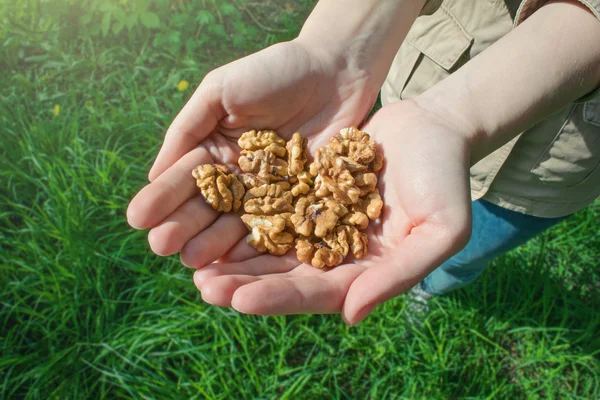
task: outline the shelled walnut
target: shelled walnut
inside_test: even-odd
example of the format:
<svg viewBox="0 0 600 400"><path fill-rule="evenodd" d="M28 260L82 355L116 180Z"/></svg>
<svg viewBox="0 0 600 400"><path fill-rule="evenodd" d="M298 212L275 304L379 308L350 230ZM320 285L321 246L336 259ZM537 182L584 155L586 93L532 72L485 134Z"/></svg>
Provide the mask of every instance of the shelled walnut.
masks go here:
<svg viewBox="0 0 600 400"><path fill-rule="evenodd" d="M316 196L322 198L332 197L337 201L347 204L352 204L357 202L361 191L355 184L355 180L351 172L347 169L344 160L328 147L322 147L316 150L314 160L309 167L310 174L315 177L314 182Z"/></svg>
<svg viewBox="0 0 600 400"><path fill-rule="evenodd" d="M272 153L279 157L284 157L286 153L286 144L285 140L278 136L276 132L272 130L252 130L242 134L238 141L238 145L245 151L249 151L264 150Z"/></svg>
<svg viewBox="0 0 600 400"><path fill-rule="evenodd" d="M269 182L282 181L288 172L288 166L285 160L277 158L275 154L269 151L260 149L262 150L250 151L242 154L238 160L239 165L241 170L248 173L255 173L260 178Z"/></svg>
<svg viewBox="0 0 600 400"><path fill-rule="evenodd" d="M262 178L255 173L243 173L238 176L239 181L244 185L246 189L250 189L254 187L260 186L268 183L267 179ZM281 182L286 182L284 181L278 181Z"/></svg>
<svg viewBox="0 0 600 400"><path fill-rule="evenodd" d="M348 213L344 215L342 222L345 224L355 226L360 229L364 229L368 226L369 220L376 220L380 215L383 205L378 189L374 189L372 192L360 198L356 204L351 205Z"/></svg>
<svg viewBox="0 0 600 400"><path fill-rule="evenodd" d="M300 133L294 133L291 140L287 143L286 147L288 155L288 167L289 173L288 175L292 176L297 175L303 172L304 168L307 158L306 151L307 153L307 139L303 138Z"/></svg>
<svg viewBox="0 0 600 400"><path fill-rule="evenodd" d="M360 190L360 196L364 196L370 193L375 189L377 182L377 177L375 173L369 172L361 172L354 175L354 180L355 186Z"/></svg>
<svg viewBox="0 0 600 400"><path fill-rule="evenodd" d="M237 211L241 205L241 200L244 195L244 187L234 174L224 165L216 164L205 164L195 168L192 173L201 192L207 203L211 205L215 210L224 212Z"/></svg>
<svg viewBox="0 0 600 400"><path fill-rule="evenodd" d="M283 255L294 246L295 238L290 220L291 213L284 213L271 216L261 215L245 214L240 217L250 232L247 239L249 244L261 252L268 252L275 255Z"/></svg>
<svg viewBox="0 0 600 400"><path fill-rule="evenodd" d="M315 267L321 269L333 267L341 264L350 250L356 259L360 259L367 253L368 239L365 233L361 233L357 228L346 225L337 225L334 230L327 234L324 238L320 239L313 237L300 236L296 241L297 256L300 261L311 264Z"/></svg>
<svg viewBox="0 0 600 400"><path fill-rule="evenodd" d="M370 170L374 172L378 172L382 169L384 161L383 156L380 152L376 152L374 158L369 165Z"/></svg>
<svg viewBox="0 0 600 400"><path fill-rule="evenodd" d="M329 146L334 152L340 155L348 157L361 164L368 164L374 159L376 150L375 145L368 134L359 130L355 127L351 127L340 130L340 133L334 137L330 139Z"/></svg>
<svg viewBox="0 0 600 400"><path fill-rule="evenodd" d="M283 184L267 184L252 188L247 191L243 199L244 205L244 211L248 213L262 215L272 215L287 212L293 212L294 208L292 204L293 197L288 182L280 182Z"/></svg>
<svg viewBox="0 0 600 400"><path fill-rule="evenodd" d="M310 196L300 198L297 202L295 207L295 211L291 218L291 220L297 233L304 236L309 236L313 234L320 238L324 237L329 232L337 225L339 219L348 212L347 208L342 204L333 200L322 200L317 198L311 194Z"/></svg>
<svg viewBox="0 0 600 400"><path fill-rule="evenodd" d="M315 193L317 197L324 198L332 197L337 201L343 204L352 204L358 201L361 191L355 184L355 179L348 170L344 169L338 173L330 174L320 172L314 180L315 188Z"/></svg>
<svg viewBox="0 0 600 400"><path fill-rule="evenodd" d="M293 185L291 188L292 196L296 197L302 194L307 194L309 193L314 182L308 171L301 171L298 175L290 177L289 180Z"/></svg>
<svg viewBox="0 0 600 400"><path fill-rule="evenodd" d="M380 218L383 202L377 188L377 172L382 169L384 159L367 133L353 127L343 129L324 146L316 150L313 162L307 165L307 140L299 133L295 133L287 143L273 130L253 130L243 133L238 141L241 150L238 163L243 173L239 175L239 180L223 165L205 165L197 167L193 173L204 197L218 211L238 210L242 204L245 214L240 217L249 231L247 242L259 251L281 256L295 246L298 260L322 269L332 268L342 263L345 257L351 252L357 260L367 254L368 236L358 230L366 228L370 221Z"/></svg>

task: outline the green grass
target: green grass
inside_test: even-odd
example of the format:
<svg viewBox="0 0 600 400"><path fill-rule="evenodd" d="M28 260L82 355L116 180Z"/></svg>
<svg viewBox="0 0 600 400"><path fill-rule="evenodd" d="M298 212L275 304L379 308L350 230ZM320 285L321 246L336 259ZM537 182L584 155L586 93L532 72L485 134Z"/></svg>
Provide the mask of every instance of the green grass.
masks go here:
<svg viewBox="0 0 600 400"><path fill-rule="evenodd" d="M146 174L167 125L192 91L180 94L174 87L181 78L197 83L210 68L241 55L244 51L227 49L196 57L189 53L177 57L81 42L72 52L54 52L14 67L0 89L0 283L2 287L0 319L0 398L113 398L304 399L327 398L355 399L416 398L600 398L600 203L595 203L537 239L499 259L471 287L432 301L432 310L422 330L411 334L403 319L404 297L388 302L357 327L347 328L339 316L298 316L270 318L249 316L203 304L191 280L192 272L179 265L177 257L161 258L150 253L144 232L135 232L125 223L125 205L146 180ZM62 108L57 118L51 113L55 103Z"/></svg>

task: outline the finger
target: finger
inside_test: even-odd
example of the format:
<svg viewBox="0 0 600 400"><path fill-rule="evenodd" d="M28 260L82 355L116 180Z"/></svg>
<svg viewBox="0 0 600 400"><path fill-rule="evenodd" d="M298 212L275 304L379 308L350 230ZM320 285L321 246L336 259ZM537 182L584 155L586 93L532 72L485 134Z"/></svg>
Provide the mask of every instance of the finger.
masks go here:
<svg viewBox="0 0 600 400"><path fill-rule="evenodd" d="M216 71L209 73L169 127L165 136L163 144L149 173L149 180L152 182L184 155L196 146L215 129L220 119L227 114L221 105L222 81L221 74Z"/></svg>
<svg viewBox="0 0 600 400"><path fill-rule="evenodd" d="M185 244L181 251L181 262L188 267L193 268L201 268L213 262L221 257L239 241L248 231L245 227L238 214L224 214L220 217L209 227L200 233Z"/></svg>
<svg viewBox="0 0 600 400"><path fill-rule="evenodd" d="M244 275L257 276L287 272L298 266L300 263L294 255L288 255L284 257L269 255L262 255L243 262L230 263L226 264L213 264L197 270L194 275L194 281L197 286L214 277L228 275Z"/></svg>
<svg viewBox="0 0 600 400"><path fill-rule="evenodd" d="M293 269L289 272L274 273L266 275L248 275L243 272L239 274L223 275L218 275L205 279L199 276L199 272L205 269L200 269L194 275L194 282L202 296L202 300L213 305L223 307L231 307L231 300L236 290L245 285L262 280L276 280L289 279L295 275L300 276L319 275L324 272L308 265L304 265ZM234 272L233 269L229 272Z"/></svg>
<svg viewBox="0 0 600 400"><path fill-rule="evenodd" d="M397 248L385 257L387 261L368 269L352 283L345 301L342 313L345 321L350 325L355 325L371 313L377 305L407 291L423 279L434 269L462 247L468 234L461 228L454 229L444 228L448 225L426 222L414 228L406 238L400 242Z"/></svg>
<svg viewBox="0 0 600 400"><path fill-rule="evenodd" d="M171 255L179 252L187 242L208 227L219 217L219 213L209 206L201 196L195 196L187 201L166 218L161 224L150 230L148 237L149 243L152 251L158 255L165 256Z"/></svg>
<svg viewBox="0 0 600 400"><path fill-rule="evenodd" d="M197 283L196 285L200 291L202 300L213 305L223 307L231 307L231 300L236 290L240 287L260 280L260 277L247 275L227 275L213 278L206 283Z"/></svg>
<svg viewBox="0 0 600 400"><path fill-rule="evenodd" d="M235 263L251 259L257 257L261 254L254 247L250 246L247 242L247 237L243 237L220 259L220 262L225 264L228 263Z"/></svg>
<svg viewBox="0 0 600 400"><path fill-rule="evenodd" d="M347 292L352 282L365 270L364 266L347 264L336 268L328 272L313 276L305 276L281 279L264 279L249 283L236 290L231 301L231 306L241 312L249 314L268 315L277 315L311 313L319 314L324 313L336 313L341 311Z"/></svg>
<svg viewBox="0 0 600 400"><path fill-rule="evenodd" d="M324 272L307 265L303 265L290 271L289 273L276 273L265 275L253 275L239 274L221 275L208 278L204 280L199 273L202 269L198 270L194 275L194 281L201 294L204 301L213 305L224 307L231 307L232 298L237 289L245 285L262 280L280 280L288 278L294 275L299 271L305 276L322 274Z"/></svg>
<svg viewBox="0 0 600 400"><path fill-rule="evenodd" d="M259 268L253 268L249 269L247 263L239 263L231 266L214 264L205 268L197 270L194 276L194 282L202 294L203 300L213 305L230 307L232 298L236 290L247 284L261 280L278 280L287 279L300 276L312 276L322 274L325 272L305 264L294 267L299 262L291 259L283 262L278 262L277 257L269 256L260 256L263 260L256 263ZM271 264L268 268L260 267L263 262ZM222 266L226 267L224 271L218 269ZM273 260L266 260L265 257L273 258ZM248 275L248 271L254 274L255 275ZM265 272L261 276L259 272Z"/></svg>
<svg viewBox="0 0 600 400"><path fill-rule="evenodd" d="M205 147L198 147L188 153L157 179L140 190L131 202L127 210L127 218L130 225L137 229L144 229L154 227L190 198L198 193L195 180L190 173L198 165L214 162Z"/></svg>

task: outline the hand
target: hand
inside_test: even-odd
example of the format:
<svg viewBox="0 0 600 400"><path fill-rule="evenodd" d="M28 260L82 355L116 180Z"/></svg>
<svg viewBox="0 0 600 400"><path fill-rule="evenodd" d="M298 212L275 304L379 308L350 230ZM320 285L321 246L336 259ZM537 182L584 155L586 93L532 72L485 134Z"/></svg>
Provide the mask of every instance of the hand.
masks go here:
<svg viewBox="0 0 600 400"><path fill-rule="evenodd" d="M192 168L207 163L237 164L238 148L236 142L242 132L255 128L273 128L288 140L296 130L309 137L312 148L323 144L343 127L360 124L375 102L380 82L374 82L367 72L352 69L350 62L314 45L308 46L297 40L290 42L279 44L224 66L208 74L187 104L168 129L163 145L149 174L150 184L143 188L130 203L127 213L129 224L138 229L151 229L148 238L152 250L159 255L170 255L181 251L181 261L188 266L198 268L211 263L227 254L228 260L243 260L257 253L243 242L247 232L238 215L217 213L202 199L191 175Z"/></svg>
<svg viewBox="0 0 600 400"><path fill-rule="evenodd" d="M381 172L378 186L385 204L380 223L369 226L369 254L363 259L324 272L297 262L293 250L284 257L264 255L241 262L214 264L195 272L195 281L205 301L222 306L230 306L244 313L268 315L304 313L341 313L348 324L355 324L364 318L379 304L408 290L466 244L470 234L471 220L469 181L469 143L459 127L439 118L436 113L428 111L412 101L391 103L379 111L364 128L381 147L385 158L384 168Z"/></svg>

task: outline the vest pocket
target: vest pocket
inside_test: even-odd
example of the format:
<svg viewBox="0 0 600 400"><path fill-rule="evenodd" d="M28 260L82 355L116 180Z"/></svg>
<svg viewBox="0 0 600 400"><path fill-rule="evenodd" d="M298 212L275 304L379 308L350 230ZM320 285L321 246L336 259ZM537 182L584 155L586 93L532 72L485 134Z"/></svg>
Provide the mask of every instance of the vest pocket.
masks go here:
<svg viewBox="0 0 600 400"><path fill-rule="evenodd" d="M544 184L557 187L572 187L583 183L600 167L600 98L595 98L585 103L574 105L572 111L551 143L541 156L531 172Z"/></svg>
<svg viewBox="0 0 600 400"><path fill-rule="evenodd" d="M388 97L388 101L411 98L420 94L448 76L468 60L468 52L472 45L474 40L463 28L455 16L448 8L443 5L432 14L419 16L412 27L394 60L384 86L384 92L394 94Z"/></svg>
<svg viewBox="0 0 600 400"><path fill-rule="evenodd" d="M474 40L464 29L455 16L446 6L442 5L435 13L419 17L411 29L406 40L429 59L446 71L450 71L456 68L459 61L471 46Z"/></svg>

